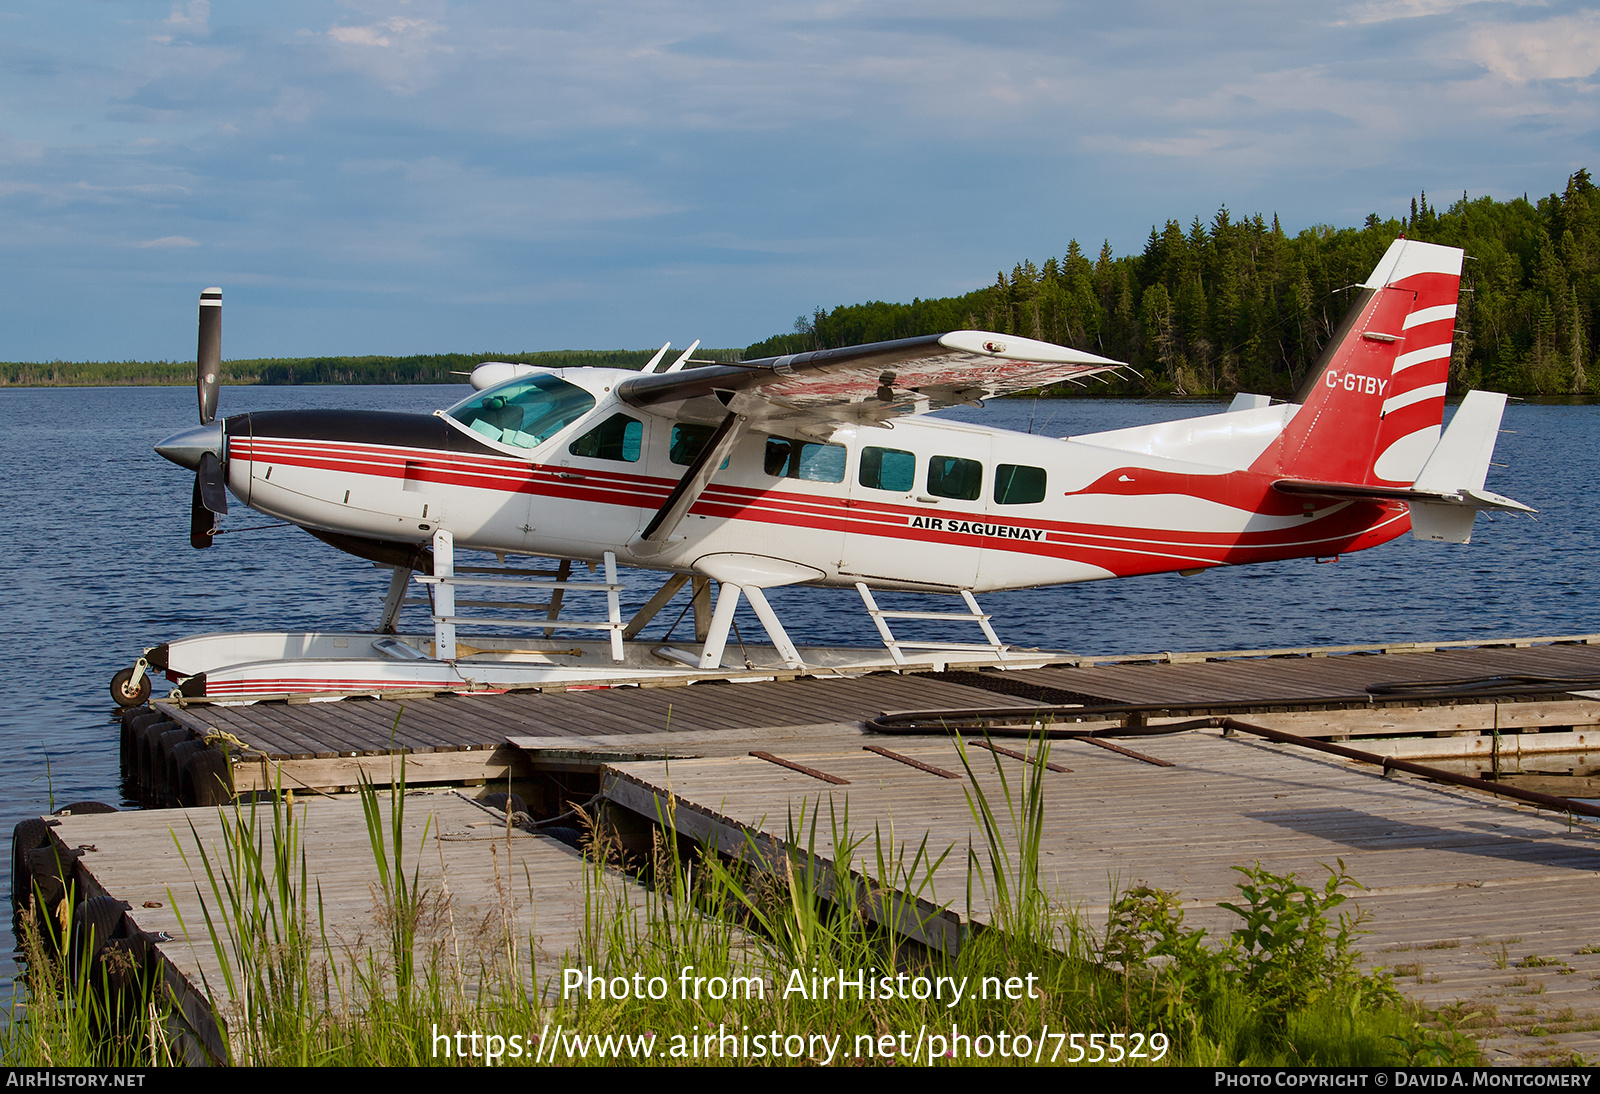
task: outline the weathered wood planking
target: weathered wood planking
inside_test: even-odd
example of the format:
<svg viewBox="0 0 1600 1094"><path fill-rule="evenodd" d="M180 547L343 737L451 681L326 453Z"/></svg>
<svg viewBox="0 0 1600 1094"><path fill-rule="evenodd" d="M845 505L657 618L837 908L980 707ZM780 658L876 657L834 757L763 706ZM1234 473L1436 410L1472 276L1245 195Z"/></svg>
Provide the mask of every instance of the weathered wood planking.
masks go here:
<svg viewBox="0 0 1600 1094"><path fill-rule="evenodd" d="M624 907L640 908L643 891L613 873L596 874L573 849L552 839L505 827L503 818L454 792L407 794L401 840L406 876L417 870L425 910L416 945L422 961L436 955L470 987L486 975L481 963L506 953L508 940L524 965L521 975L544 984L559 973L563 957L577 949L588 906L608 901L602 918L612 922ZM228 871L223 818L251 817L248 805L239 810L193 809L68 816L51 829L64 849L86 848L76 867L79 897L107 895L131 904L127 914L141 931L166 933L172 940L159 944L167 982L174 987L192 1028L216 1058L223 1050L224 1029L237 1005L226 990L221 961L207 933L202 901L216 918L220 902L206 874L201 847L215 870ZM291 808L307 872L306 889L313 930L325 935L336 952L314 954L318 962L364 960L367 949L383 955L386 936L377 868L359 800L298 800ZM261 804L255 814L271 868L273 807ZM389 795L379 794L386 839L391 836ZM538 968L526 968L531 951Z"/></svg>
<svg viewBox="0 0 1600 1094"><path fill-rule="evenodd" d="M356 700L311 704L264 703L242 706L199 704L173 710L173 717L202 732L228 732L271 759L333 758L387 751L387 743L416 752L498 749L508 736L575 736L723 731L860 720L890 709L914 705L993 706L998 698L986 691L913 676L883 674L869 677L697 685L691 688L653 689L624 688L550 694L524 693L404 700Z"/></svg>
<svg viewBox="0 0 1600 1094"><path fill-rule="evenodd" d="M1072 773L1045 772L1041 866L1048 889L1092 930L1104 930L1112 892L1141 882L1182 892L1191 923L1225 933L1237 921L1217 902L1237 899L1238 867L1255 864L1320 885L1337 859L1366 889L1346 905L1371 914L1362 947L1373 964L1423 967L1399 978L1402 991L1430 1004L1471 997L1550 1016L1569 1006L1586 1015L1600 1012L1591 976L1600 975L1600 957L1576 952L1600 941L1592 897L1600 877L1600 830L1472 794L1255 740L1192 733L1141 739L1136 747L1177 765L1163 769L1077 743L1057 743L1050 755ZM751 757L614 763L604 784L607 796L639 812L677 810L683 829L737 853L755 840L808 847L810 817L820 815L814 852L827 859L835 845L832 818L848 816L852 836L867 836L851 866L864 877L873 877L880 832L906 857L924 840L935 853L952 850L931 880L931 901L962 919L990 922L998 913L978 881L967 909L969 842L981 873L990 868L983 830L975 821L968 792L974 780L1002 820L1002 838L1015 849L1002 775L1014 801L1032 769L1024 762L968 749L973 781L951 782L841 742L780 752L785 758L851 781L836 787ZM889 742L895 750L936 766L962 771L960 754L949 740L901 738ZM1530 955L1565 962L1574 972L1515 966ZM1573 1047L1590 1055L1600 1052L1600 1034L1587 1034ZM957 926L944 920L929 934L958 938Z"/></svg>
<svg viewBox="0 0 1600 1094"><path fill-rule="evenodd" d="M289 782L312 786L353 785L353 757L380 757L396 750L433 758L415 767L415 782L462 782L505 777L510 762L498 751L508 737L616 737L630 734L747 732L766 728L860 721L890 710L1019 707L1076 695L1103 701L1193 708L1208 703L1255 703L1263 707L1321 700L1354 703L1356 710L1296 714L1290 731L1321 735L1519 731L1600 725L1600 702L1593 700L1465 703L1424 708L1364 707L1368 684L1510 675L1600 676L1600 646L1576 640L1518 639L1503 645L1364 655L1269 657L1172 655L1178 663L1122 663L1025 669L1001 673L895 674L669 687L344 701L333 703L271 702L240 706L199 703L170 709L173 717L199 732L230 734L257 755L283 763ZM271 786L274 776L241 771L240 790ZM375 777L382 764L362 764Z"/></svg>
<svg viewBox="0 0 1600 1094"><path fill-rule="evenodd" d="M1208 661L1161 664L1125 664L1019 670L1010 676L1020 683L1095 696L1109 702L1193 706L1206 702L1262 702L1361 697L1369 685L1464 679L1502 675L1600 677L1600 646L1573 642L1514 647L1495 646L1402 653L1290 657L1237 657Z"/></svg>
<svg viewBox="0 0 1600 1094"><path fill-rule="evenodd" d="M363 755L351 757L322 757L294 760L260 758L232 765L233 793L241 794L282 789L327 791L354 790L365 781L385 787L403 777L404 784L413 787L449 784L505 783L508 778L526 778L532 770L527 754L507 744L494 750L478 749L399 755L391 754Z"/></svg>

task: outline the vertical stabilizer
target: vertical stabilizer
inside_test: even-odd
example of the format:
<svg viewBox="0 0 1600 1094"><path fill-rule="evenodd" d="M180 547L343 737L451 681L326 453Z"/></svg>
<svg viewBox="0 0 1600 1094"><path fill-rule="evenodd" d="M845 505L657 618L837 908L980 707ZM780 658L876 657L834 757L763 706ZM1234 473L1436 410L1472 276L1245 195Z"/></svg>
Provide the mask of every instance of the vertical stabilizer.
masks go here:
<svg viewBox="0 0 1600 1094"><path fill-rule="evenodd" d="M1251 469L1288 478L1363 485L1404 486L1412 484L1439 439L1463 257L1462 250L1401 239L1393 243L1368 279L1328 352L1305 400L1278 440L1253 464Z"/></svg>

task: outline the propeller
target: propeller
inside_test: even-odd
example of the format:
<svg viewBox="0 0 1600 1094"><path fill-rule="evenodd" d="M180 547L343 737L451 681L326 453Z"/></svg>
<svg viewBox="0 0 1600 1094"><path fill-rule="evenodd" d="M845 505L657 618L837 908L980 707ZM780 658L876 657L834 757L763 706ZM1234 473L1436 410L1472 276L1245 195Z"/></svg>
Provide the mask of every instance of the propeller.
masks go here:
<svg viewBox="0 0 1600 1094"><path fill-rule="evenodd" d="M210 426L214 423L218 404L221 349L221 288L215 287L203 290L199 303L197 359L197 390L201 426ZM192 498L190 540L193 548L202 549L211 546L214 537L215 515L226 515L228 508L223 467L218 452L206 451L200 455Z"/></svg>
<svg viewBox="0 0 1600 1094"><path fill-rule="evenodd" d="M196 379L200 426L174 435L155 447L158 453L173 462L195 471L191 508L190 543L196 549L208 548L213 542L216 515L226 515L228 510L224 461L225 445L222 425L216 421L219 385L221 322L221 288L207 288L202 292L199 303L197 363Z"/></svg>

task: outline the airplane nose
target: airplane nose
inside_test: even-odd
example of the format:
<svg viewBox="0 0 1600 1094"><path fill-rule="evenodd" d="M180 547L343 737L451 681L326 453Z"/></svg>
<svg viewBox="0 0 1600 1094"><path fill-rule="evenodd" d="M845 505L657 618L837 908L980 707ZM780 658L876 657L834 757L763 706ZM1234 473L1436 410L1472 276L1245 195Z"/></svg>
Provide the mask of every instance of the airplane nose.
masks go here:
<svg viewBox="0 0 1600 1094"><path fill-rule="evenodd" d="M173 463L191 470L198 470L202 455L209 453L221 460L225 448L221 421L208 425L195 427L175 434L154 447L156 452Z"/></svg>

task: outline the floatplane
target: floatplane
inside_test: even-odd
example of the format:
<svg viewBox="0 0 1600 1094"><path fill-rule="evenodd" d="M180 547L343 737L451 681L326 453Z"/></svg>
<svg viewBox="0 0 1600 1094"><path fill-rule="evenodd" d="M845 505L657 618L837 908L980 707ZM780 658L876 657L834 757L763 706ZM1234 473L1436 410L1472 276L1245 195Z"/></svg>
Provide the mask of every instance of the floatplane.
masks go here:
<svg viewBox="0 0 1600 1094"><path fill-rule="evenodd" d="M731 364L692 360L697 343L668 363L665 347L640 371L484 362L471 373L472 395L433 415L329 410L254 412L217 420L221 290L201 294L197 378L200 424L157 445L160 455L193 471L191 545L206 548L233 498L393 572L377 628L343 633L270 632L203 635L156 646L112 683L113 697L130 706L149 694L148 670L162 670L184 695L248 701L272 695L338 696L415 689L474 691L543 684L602 684L670 675L859 670L966 663L1027 666L1044 657L1004 646L976 593L1356 552L1402 536L1465 544L1479 510L1530 510L1484 488L1506 396L1472 391L1441 430L1462 262L1461 250L1401 239L1392 244L1354 301L1299 403L1241 394L1224 414L1057 439L929 417L934 410L1122 369L1102 356L1011 335L964 331ZM880 631L882 650L796 646L768 601L765 590L792 584L854 588ZM899 619L940 617L982 629L981 642L911 643L892 631ZM694 608L695 642L638 641L643 627L682 591ZM877 603L884 591L945 592L963 600L952 612L894 612ZM621 567L666 575L647 603L626 619L621 610ZM729 647L729 630L741 598L754 610L771 645ZM397 628L402 603L427 603L433 627L410 635ZM499 566L458 565L458 551L492 552ZM514 563L534 556L558 561L553 571ZM586 619L562 613L582 600L593 605ZM557 636L577 628L599 640ZM457 595L507 594L501 602Z"/></svg>

